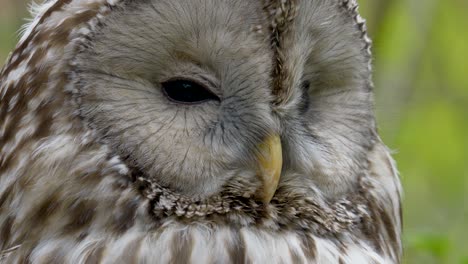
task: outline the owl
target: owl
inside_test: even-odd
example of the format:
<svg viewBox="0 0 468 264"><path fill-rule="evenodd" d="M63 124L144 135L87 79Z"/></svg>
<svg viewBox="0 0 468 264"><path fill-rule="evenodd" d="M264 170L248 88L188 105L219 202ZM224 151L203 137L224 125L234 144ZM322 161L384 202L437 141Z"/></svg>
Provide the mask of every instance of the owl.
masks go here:
<svg viewBox="0 0 468 264"><path fill-rule="evenodd" d="M380 263L399 263L401 258L401 186L394 163L377 132L373 108L373 85L371 79L371 44L355 0L49 0L34 7L34 16L0 73L0 263Z"/></svg>

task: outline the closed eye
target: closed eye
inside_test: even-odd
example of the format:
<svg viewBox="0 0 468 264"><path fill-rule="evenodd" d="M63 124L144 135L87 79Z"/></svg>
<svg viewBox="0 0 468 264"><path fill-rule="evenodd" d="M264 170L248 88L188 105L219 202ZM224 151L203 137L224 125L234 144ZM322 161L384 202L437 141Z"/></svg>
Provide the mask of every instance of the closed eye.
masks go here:
<svg viewBox="0 0 468 264"><path fill-rule="evenodd" d="M168 99L173 102L183 104L199 104L208 101L220 101L220 98L213 93L206 87L198 82L186 79L174 79L172 80L166 81L161 84L163 92Z"/></svg>
<svg viewBox="0 0 468 264"><path fill-rule="evenodd" d="M299 110L301 113L305 113L308 111L310 104L310 96L309 92L310 86L310 82L308 81L304 81L302 84L302 97L301 102L299 105Z"/></svg>

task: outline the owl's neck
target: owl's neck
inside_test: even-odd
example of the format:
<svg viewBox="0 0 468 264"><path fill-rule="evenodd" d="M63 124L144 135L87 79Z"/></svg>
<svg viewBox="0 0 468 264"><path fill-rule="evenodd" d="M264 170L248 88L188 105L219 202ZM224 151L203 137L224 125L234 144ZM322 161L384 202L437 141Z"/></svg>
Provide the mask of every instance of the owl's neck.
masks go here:
<svg viewBox="0 0 468 264"><path fill-rule="evenodd" d="M170 217L183 221L223 220L227 223L242 226L254 225L274 229L279 229L285 226L300 230L308 230L318 234L337 234L345 232L364 224L370 216L364 193L358 190L354 193L335 201L327 201L316 196L293 193L287 186L280 186L270 204L266 205L255 198L255 188L250 188L248 182L237 182L224 187L222 192L206 198L195 198L182 195L160 185L153 180L143 177L137 177L134 182L141 194L149 201L151 213L156 220L163 219Z"/></svg>

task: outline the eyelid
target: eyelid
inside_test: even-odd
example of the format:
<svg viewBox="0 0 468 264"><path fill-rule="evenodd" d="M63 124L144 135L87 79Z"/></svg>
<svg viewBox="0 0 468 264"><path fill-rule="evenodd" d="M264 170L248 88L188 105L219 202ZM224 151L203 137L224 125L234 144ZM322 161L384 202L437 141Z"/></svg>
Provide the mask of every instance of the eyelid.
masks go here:
<svg viewBox="0 0 468 264"><path fill-rule="evenodd" d="M201 82L196 79L187 77L179 76L175 76L177 77L172 77L168 79L161 81L161 83L173 82L178 81L186 81L196 83L196 84L206 88L208 88L207 85L202 82Z"/></svg>
<svg viewBox="0 0 468 264"><path fill-rule="evenodd" d="M214 80L210 80L207 76L201 75L196 76L199 77L201 80L205 85L210 91L211 92L221 99L222 99L222 95L220 92L220 84L215 82Z"/></svg>

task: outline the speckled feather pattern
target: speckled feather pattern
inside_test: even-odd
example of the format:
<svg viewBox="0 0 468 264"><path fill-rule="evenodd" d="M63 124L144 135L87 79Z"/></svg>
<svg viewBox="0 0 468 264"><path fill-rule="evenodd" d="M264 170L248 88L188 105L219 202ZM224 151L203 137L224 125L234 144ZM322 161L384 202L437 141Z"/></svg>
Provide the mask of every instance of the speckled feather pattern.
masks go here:
<svg viewBox="0 0 468 264"><path fill-rule="evenodd" d="M322 194L320 189L313 186L302 186L293 180L281 184L271 205L258 204L252 198L259 183L240 180L226 187L225 192L207 199L186 198L146 178L130 167L101 140L98 133L83 123L71 95L76 92L75 83L71 80L70 63L88 37L103 19L128 0L49 0L37 9L37 13L0 74L0 263L263 263L267 261L273 263L399 263L401 256L401 222L400 201L401 189L395 165L387 150L374 131L375 140L368 146L363 173L359 175L359 187L354 191L331 200ZM265 4L266 13L272 16L272 44L276 57L273 75L277 78L275 88L281 103L292 104L295 96L285 88L293 79L283 38L296 33L287 31L288 22L293 23L300 1L276 0ZM361 34L362 48L367 54L367 62L370 68L370 43L363 20L358 15L356 1L334 0L352 19Z"/></svg>

